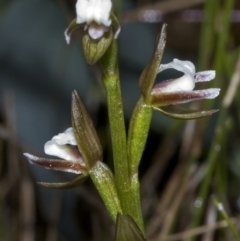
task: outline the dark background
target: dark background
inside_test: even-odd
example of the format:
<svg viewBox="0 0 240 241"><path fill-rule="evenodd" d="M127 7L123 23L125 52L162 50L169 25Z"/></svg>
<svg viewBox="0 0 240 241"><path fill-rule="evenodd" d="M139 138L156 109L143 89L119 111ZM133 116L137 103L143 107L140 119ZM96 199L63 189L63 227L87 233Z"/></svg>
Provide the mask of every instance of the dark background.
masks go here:
<svg viewBox="0 0 240 241"><path fill-rule="evenodd" d="M112 167L111 146L104 89L101 80L100 70L98 66L88 66L85 61L81 44L81 31L74 32L70 46L66 44L63 33L75 15L74 9L75 1L68 0L7 0L1 0L0 5L0 229L0 240L22 240L26 241L39 240L53 241L58 240L112 240L114 235L114 225L110 219L95 189L89 180L79 188L61 191L43 189L35 183L39 181L60 182L73 179L74 175L50 171L29 164L21 153L29 152L37 156L45 156L42 145L54 136L71 126L70 104L72 91L76 89L82 98L97 128L104 150L105 161ZM220 219L210 197L215 193L226 206L230 216L237 217L239 210L240 145L239 136L239 98L237 94L230 106L224 109L224 117L220 119L219 113L202 121L177 121L155 112L149 138L140 168L140 177L142 181L143 208L146 219L147 235L152 238L165 237L164 228L167 221L172 225L171 233L181 232L190 228L198 203L204 201L206 205L199 225L208 224L212 216L215 223ZM228 10L226 1L220 1L209 10L210 1L178 1L174 0L156 1L140 0L140 1L115 2L122 28L119 38L119 63L124 107L127 125L134 106L140 95L138 84L139 76L149 60L152 53L156 37L165 21L168 25L167 43L162 62L167 64L174 58L191 61L196 64L196 70L217 69L217 76L211 85L222 88L221 96L217 100L207 101L203 104L193 103L192 108L221 108L239 53L240 31L240 6L237 0ZM215 168L210 182L206 201L198 199L198 192L208 168L211 152L220 152L215 158L219 166ZM157 81L175 77L180 75L169 70L158 76ZM211 240L223 240L220 234L213 229ZM167 218L170 212L174 217L172 224ZM188 174L189 179L185 180L184 169ZM222 237L230 237L227 230ZM203 31L210 28L209 34ZM171 204L178 197L178 202ZM221 135L216 137L220 129ZM211 36L208 41L205 36ZM188 160L193 160L190 166ZM202 240L207 234L203 233ZM207 82L206 88L210 87Z"/></svg>

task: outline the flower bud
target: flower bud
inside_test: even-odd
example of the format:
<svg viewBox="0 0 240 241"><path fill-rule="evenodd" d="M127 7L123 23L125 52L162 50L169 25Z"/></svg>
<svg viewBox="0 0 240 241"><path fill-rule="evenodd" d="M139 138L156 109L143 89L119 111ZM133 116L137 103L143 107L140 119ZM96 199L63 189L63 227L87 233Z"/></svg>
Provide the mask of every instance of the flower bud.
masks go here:
<svg viewBox="0 0 240 241"><path fill-rule="evenodd" d="M105 32L103 36L101 38L95 39L91 38L91 37L86 31L84 34L82 39L84 54L86 58L87 63L91 65L95 64L105 53L111 43L111 42L113 38L113 32L114 31L110 30L106 32Z"/></svg>

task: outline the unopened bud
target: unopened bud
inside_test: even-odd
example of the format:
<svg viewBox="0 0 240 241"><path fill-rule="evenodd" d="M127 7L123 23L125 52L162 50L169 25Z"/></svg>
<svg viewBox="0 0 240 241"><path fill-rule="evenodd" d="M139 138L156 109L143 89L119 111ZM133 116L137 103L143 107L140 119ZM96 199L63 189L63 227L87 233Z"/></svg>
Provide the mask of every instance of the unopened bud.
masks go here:
<svg viewBox="0 0 240 241"><path fill-rule="evenodd" d="M101 38L97 39L92 39L88 33L89 32L85 32L82 39L84 53L86 58L87 63L91 65L95 64L105 53L109 47L110 44L113 39L113 31L110 29L109 31L105 32L103 36Z"/></svg>

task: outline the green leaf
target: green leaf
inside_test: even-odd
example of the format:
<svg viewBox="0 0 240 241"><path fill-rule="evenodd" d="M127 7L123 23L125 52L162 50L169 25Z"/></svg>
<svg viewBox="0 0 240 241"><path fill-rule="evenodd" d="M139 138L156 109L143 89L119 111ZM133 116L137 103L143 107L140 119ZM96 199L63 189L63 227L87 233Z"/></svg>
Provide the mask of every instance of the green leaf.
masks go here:
<svg viewBox="0 0 240 241"><path fill-rule="evenodd" d="M93 167L93 166L97 161L101 161L102 159L102 148L98 137L92 121L85 108L76 90L72 94L72 124L75 136L75 137L77 141L78 148L83 157L83 161L84 161L86 165L86 169L88 170Z"/></svg>
<svg viewBox="0 0 240 241"><path fill-rule="evenodd" d="M130 215L126 215L120 214L118 212L116 227L116 241L146 241L146 240L143 234L133 219Z"/></svg>
<svg viewBox="0 0 240 241"><path fill-rule="evenodd" d="M216 109L207 111L199 111L187 109L181 107L170 105L171 106L160 107L162 108L153 107L153 109L157 110L163 114L170 117L178 119L188 120L201 118L212 115L213 114L219 111L219 110Z"/></svg>

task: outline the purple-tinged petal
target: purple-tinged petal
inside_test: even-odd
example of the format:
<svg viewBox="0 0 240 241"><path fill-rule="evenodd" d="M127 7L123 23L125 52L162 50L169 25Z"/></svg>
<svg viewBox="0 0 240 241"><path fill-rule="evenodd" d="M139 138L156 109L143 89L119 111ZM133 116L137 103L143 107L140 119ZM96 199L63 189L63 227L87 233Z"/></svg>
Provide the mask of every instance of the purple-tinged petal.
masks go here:
<svg viewBox="0 0 240 241"><path fill-rule="evenodd" d="M189 91L173 92L165 93L154 91L151 94L151 104L156 107L158 107L172 105L190 102L192 101L204 99L212 99L218 96L221 89L217 88L213 88L211 89L199 90L193 91Z"/></svg>
<svg viewBox="0 0 240 241"><path fill-rule="evenodd" d="M60 171L71 172L77 174L85 173L86 171L85 167L79 162L74 161L70 161L54 159L50 159L37 157L32 155L28 153L24 153L24 154L32 165L33 164L39 165L47 169L51 169Z"/></svg>
<svg viewBox="0 0 240 241"><path fill-rule="evenodd" d="M216 74L216 71L212 70L208 70L210 71L205 71L197 72L194 76L195 83L200 82L206 82L211 80L215 78Z"/></svg>
<svg viewBox="0 0 240 241"><path fill-rule="evenodd" d="M217 112L218 112L218 110L200 111L193 110L182 108L178 106L175 106L171 105L169 106L165 106L160 108L154 107L154 109L169 117L175 118L177 119L188 120L201 118L212 115L213 114Z"/></svg>
<svg viewBox="0 0 240 241"><path fill-rule="evenodd" d="M59 183L51 183L39 182L37 183L44 187L51 189L63 189L76 187L83 183L86 180L88 176L86 174L82 174L80 175L76 178L73 180L69 182Z"/></svg>
<svg viewBox="0 0 240 241"><path fill-rule="evenodd" d="M96 22L93 22L89 24L88 28L88 32L89 36L93 39L97 39L101 38L104 34L105 32L109 31L109 27L106 27L105 25L94 23Z"/></svg>

